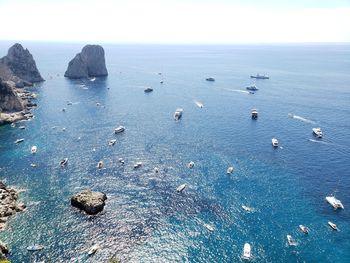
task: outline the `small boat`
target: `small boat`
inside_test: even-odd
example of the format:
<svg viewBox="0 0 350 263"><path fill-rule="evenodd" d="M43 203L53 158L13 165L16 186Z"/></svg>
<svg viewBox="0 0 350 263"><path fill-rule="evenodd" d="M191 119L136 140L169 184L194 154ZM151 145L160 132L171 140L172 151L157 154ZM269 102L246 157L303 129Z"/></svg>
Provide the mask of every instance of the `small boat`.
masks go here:
<svg viewBox="0 0 350 263"><path fill-rule="evenodd" d="M323 132L322 134L321 128L317 127L319 128L313 128L312 130L314 135L318 138L322 138L323 136Z"/></svg>
<svg viewBox="0 0 350 263"><path fill-rule="evenodd" d="M185 184L187 183L183 184L177 187L176 190L176 191L180 193L181 192L186 188L187 184Z"/></svg>
<svg viewBox="0 0 350 263"><path fill-rule="evenodd" d="M188 168L192 169L194 167L195 163L192 161L190 161L187 166L188 166Z"/></svg>
<svg viewBox="0 0 350 263"><path fill-rule="evenodd" d="M153 89L149 87L144 90L145 93L149 93L153 91Z"/></svg>
<svg viewBox="0 0 350 263"><path fill-rule="evenodd" d="M72 102L68 101L67 104L68 105L72 105Z"/></svg>
<svg viewBox="0 0 350 263"><path fill-rule="evenodd" d="M272 138L272 146L276 148L277 146L278 148L278 140L276 138Z"/></svg>
<svg viewBox="0 0 350 263"><path fill-rule="evenodd" d="M249 213L253 211L254 210L250 207L244 205L240 206L247 212L249 212Z"/></svg>
<svg viewBox="0 0 350 263"><path fill-rule="evenodd" d="M250 85L252 86L247 86L246 89L248 90L255 91L260 90L254 85Z"/></svg>
<svg viewBox="0 0 350 263"><path fill-rule="evenodd" d="M124 132L125 131L125 127L124 126L120 126L115 129L115 134Z"/></svg>
<svg viewBox="0 0 350 263"><path fill-rule="evenodd" d="M159 173L159 168L157 167L155 167L154 170L155 173Z"/></svg>
<svg viewBox="0 0 350 263"><path fill-rule="evenodd" d="M99 161L96 167L99 169L102 169L104 164L102 160L100 161Z"/></svg>
<svg viewBox="0 0 350 263"><path fill-rule="evenodd" d="M97 101L96 106L100 106L102 105L98 102Z"/></svg>
<svg viewBox="0 0 350 263"><path fill-rule="evenodd" d="M96 253L97 251L100 247L100 246L96 244L94 245L89 249L88 254L90 256Z"/></svg>
<svg viewBox="0 0 350 263"><path fill-rule="evenodd" d="M251 75L250 78L261 79L269 79L269 76L265 75L255 74L257 75Z"/></svg>
<svg viewBox="0 0 350 263"><path fill-rule="evenodd" d="M126 163L125 162L123 158L119 158L118 161L122 164Z"/></svg>
<svg viewBox="0 0 350 263"><path fill-rule="evenodd" d="M20 126L17 128L21 129L25 129L27 127L23 126Z"/></svg>
<svg viewBox="0 0 350 263"><path fill-rule="evenodd" d="M232 167L228 167L227 172L227 174L232 174L234 170L234 167L230 166Z"/></svg>
<svg viewBox="0 0 350 263"><path fill-rule="evenodd" d="M304 233L307 234L309 234L309 230L310 232L309 228L303 225L299 225L300 230Z"/></svg>
<svg viewBox="0 0 350 263"><path fill-rule="evenodd" d="M249 243L245 243L244 245L242 258L247 260L251 259L251 247Z"/></svg>
<svg viewBox="0 0 350 263"><path fill-rule="evenodd" d="M211 232L215 231L214 230L214 227L212 225L205 223L202 225L208 230Z"/></svg>
<svg viewBox="0 0 350 263"><path fill-rule="evenodd" d="M336 199L334 196L328 196L325 198L327 202L331 205L332 205L335 210L339 208L344 209L344 207L340 200Z"/></svg>
<svg viewBox="0 0 350 263"><path fill-rule="evenodd" d="M44 246L42 245L31 245L33 246L28 246L27 249L29 251L38 251L44 249Z"/></svg>
<svg viewBox="0 0 350 263"><path fill-rule="evenodd" d="M296 246L297 244L297 242L293 239L291 235L287 235L287 240L289 245L292 246Z"/></svg>
<svg viewBox="0 0 350 263"><path fill-rule="evenodd" d="M134 164L134 169L136 169L142 166L142 162L136 162L138 163Z"/></svg>
<svg viewBox="0 0 350 263"><path fill-rule="evenodd" d="M18 144L19 143L23 142L24 140L24 138L20 138L22 139L17 139L14 143Z"/></svg>
<svg viewBox="0 0 350 263"><path fill-rule="evenodd" d="M32 146L31 148L31 152L32 154L36 154L37 150L37 146Z"/></svg>
<svg viewBox="0 0 350 263"><path fill-rule="evenodd" d="M115 139L111 139L113 140L110 140L108 144L109 146L113 146L116 142L118 140Z"/></svg>
<svg viewBox="0 0 350 263"><path fill-rule="evenodd" d="M66 131L66 128L62 128L62 131Z"/></svg>
<svg viewBox="0 0 350 263"><path fill-rule="evenodd" d="M30 166L33 167L37 167L37 165L33 163L31 163Z"/></svg>
<svg viewBox="0 0 350 263"><path fill-rule="evenodd" d="M252 109L251 114L251 118L253 119L257 119L258 117L258 111L256 109Z"/></svg>
<svg viewBox="0 0 350 263"><path fill-rule="evenodd" d="M215 81L215 79L211 77L207 78L206 77L206 81L211 81L211 82Z"/></svg>
<svg viewBox="0 0 350 263"><path fill-rule="evenodd" d="M330 221L328 221L328 224L333 230L338 231L337 225L335 224Z"/></svg>
<svg viewBox="0 0 350 263"><path fill-rule="evenodd" d="M63 107L62 112L66 112L66 108L64 108Z"/></svg>
<svg viewBox="0 0 350 263"><path fill-rule="evenodd" d="M68 158L65 158L60 161L60 166L63 167L67 164L68 160Z"/></svg>
<svg viewBox="0 0 350 263"><path fill-rule="evenodd" d="M94 153L96 150L95 146L92 150Z"/></svg>
<svg viewBox="0 0 350 263"><path fill-rule="evenodd" d="M253 91L249 91L249 94L255 94L255 92Z"/></svg>
<svg viewBox="0 0 350 263"><path fill-rule="evenodd" d="M88 79L93 82L94 81L96 80L96 77L93 77Z"/></svg>
<svg viewBox="0 0 350 263"><path fill-rule="evenodd" d="M163 84L164 82L165 81L160 81L160 84Z"/></svg>
<svg viewBox="0 0 350 263"><path fill-rule="evenodd" d="M13 128L16 127L15 123L11 123L11 125L9 125Z"/></svg>
<svg viewBox="0 0 350 263"><path fill-rule="evenodd" d="M182 117L183 109L181 108L177 108L174 114L174 118L176 121L180 119Z"/></svg>

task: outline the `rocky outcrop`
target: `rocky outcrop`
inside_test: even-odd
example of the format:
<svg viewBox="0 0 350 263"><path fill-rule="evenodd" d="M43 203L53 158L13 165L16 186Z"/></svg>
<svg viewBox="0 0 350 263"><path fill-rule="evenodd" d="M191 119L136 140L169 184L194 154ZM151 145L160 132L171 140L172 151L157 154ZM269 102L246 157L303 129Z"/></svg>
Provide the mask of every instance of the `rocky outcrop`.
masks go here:
<svg viewBox="0 0 350 263"><path fill-rule="evenodd" d="M105 201L107 200L107 195L101 192L95 192L90 190L86 190L72 196L71 199L71 205L85 211L88 214L96 214L102 211L105 205Z"/></svg>
<svg viewBox="0 0 350 263"><path fill-rule="evenodd" d="M9 253L9 250L7 245L1 241L0 242L0 260L5 260L6 260L6 259L5 255ZM3 261L5 262L7 261Z"/></svg>
<svg viewBox="0 0 350 263"><path fill-rule="evenodd" d="M23 203L18 202L18 193L15 189L9 188L8 189L4 183L0 181L0 231L4 229L8 220L9 217L19 212L23 211L26 207Z"/></svg>
<svg viewBox="0 0 350 263"><path fill-rule="evenodd" d="M96 45L87 45L82 49L81 53L79 53L69 62L68 67L66 71L64 76L70 78L74 79L83 78L104 76L108 75L107 69L105 63L105 57L104 50L102 46Z"/></svg>

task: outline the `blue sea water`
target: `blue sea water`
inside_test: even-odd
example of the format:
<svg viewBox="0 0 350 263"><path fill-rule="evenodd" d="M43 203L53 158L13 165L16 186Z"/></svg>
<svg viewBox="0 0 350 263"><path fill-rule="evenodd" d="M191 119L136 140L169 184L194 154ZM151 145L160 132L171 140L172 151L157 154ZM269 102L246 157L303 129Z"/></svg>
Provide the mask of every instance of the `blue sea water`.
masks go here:
<svg viewBox="0 0 350 263"><path fill-rule="evenodd" d="M240 262L244 243L249 242L252 247L252 262L350 262L350 135L350 44L288 45L177 46L169 45L104 45L109 76L94 80L69 80L63 77L68 61L82 48L83 44L45 43L23 42L33 55L39 69L46 81L30 89L38 95L34 119L17 125L26 125L26 130L4 126L0 127L0 179L17 188L26 190L19 195L28 206L27 210L11 218L7 229L0 233L0 239L8 244L11 250L10 259L14 262L107 262L113 255L127 262ZM105 192L108 197L104 212L96 216L87 216L70 206L70 195L87 188ZM344 203L345 210L335 212L325 201L325 195L333 194ZM86 251L97 242L102 247L93 257L87 258ZM35 243L46 245L43 251L32 253L25 248ZM183 118L178 122L173 121L173 113L178 106L184 109ZM251 80L249 75L266 72L271 78L267 80ZM324 138L319 140L312 136L312 127L323 128ZM0 56L4 56L12 43L0 42ZM253 94L247 94L245 87L255 83L260 90ZM286 237L289 233L299 244L294 247L288 247ZM259 110L259 120L252 121L249 114L253 107ZM307 225L311 231L308 236L298 230L298 224ZM68 166L62 170L57 163L64 157L69 157ZM272 136L277 136L281 147L273 150L271 143ZM184 182L189 185L182 194L176 193L176 187ZM122 134L114 135L113 130L123 124L127 130ZM331 231L326 221L335 222L341 231ZM254 207L254 213L245 213L240 205ZM33 156L29 152L32 145L38 145L38 153ZM105 169L96 170L98 160L104 160ZM204 226L204 222L213 225L216 230L209 232ZM143 161L141 169L133 170L133 163ZM230 176L225 172L232 164L236 171ZM144 94L143 89L150 86L154 89L154 93ZM194 169L187 169L187 163L192 160L196 163ZM108 146L108 140L116 138L116 146ZM23 143L17 145L13 142L19 138L26 138ZM196 101L204 103L203 109L196 106ZM204 81L208 77L215 77L215 82ZM125 159L124 167L117 160L121 157ZM154 173L153 167L159 167L160 173ZM31 162L38 164L36 168L30 167ZM292 119L289 112L297 116Z"/></svg>

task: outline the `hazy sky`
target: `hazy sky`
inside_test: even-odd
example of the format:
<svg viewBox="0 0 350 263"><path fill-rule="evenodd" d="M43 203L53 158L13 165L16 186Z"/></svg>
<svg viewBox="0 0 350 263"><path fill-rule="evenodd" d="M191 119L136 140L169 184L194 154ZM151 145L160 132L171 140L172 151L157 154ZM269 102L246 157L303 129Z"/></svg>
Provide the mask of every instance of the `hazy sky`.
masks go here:
<svg viewBox="0 0 350 263"><path fill-rule="evenodd" d="M262 1L254 0L138 0L10 0L0 0L0 40L34 40L95 42L146 43L254 43L277 42L350 42L350 0L268 0Z"/></svg>

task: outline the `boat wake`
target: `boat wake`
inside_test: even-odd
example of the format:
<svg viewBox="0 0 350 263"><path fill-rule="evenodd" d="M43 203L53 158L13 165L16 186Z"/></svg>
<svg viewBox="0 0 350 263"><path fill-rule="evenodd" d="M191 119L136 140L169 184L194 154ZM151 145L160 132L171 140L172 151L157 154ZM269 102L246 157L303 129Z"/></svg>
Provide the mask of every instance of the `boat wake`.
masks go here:
<svg viewBox="0 0 350 263"><path fill-rule="evenodd" d="M249 94L249 92L245 90L233 89L229 89L225 88L223 89L229 91L233 92L237 92L242 93Z"/></svg>
<svg viewBox="0 0 350 263"><path fill-rule="evenodd" d="M199 108L203 108L204 106L201 102L194 100L194 102Z"/></svg>
<svg viewBox="0 0 350 263"><path fill-rule="evenodd" d="M297 115L295 115L291 113L290 113L287 115L291 118L302 121L303 122L312 124L316 124L316 122L305 118Z"/></svg>
<svg viewBox="0 0 350 263"><path fill-rule="evenodd" d="M308 139L308 141L315 143L320 143L321 144L328 145L329 143L319 140L312 139Z"/></svg>

